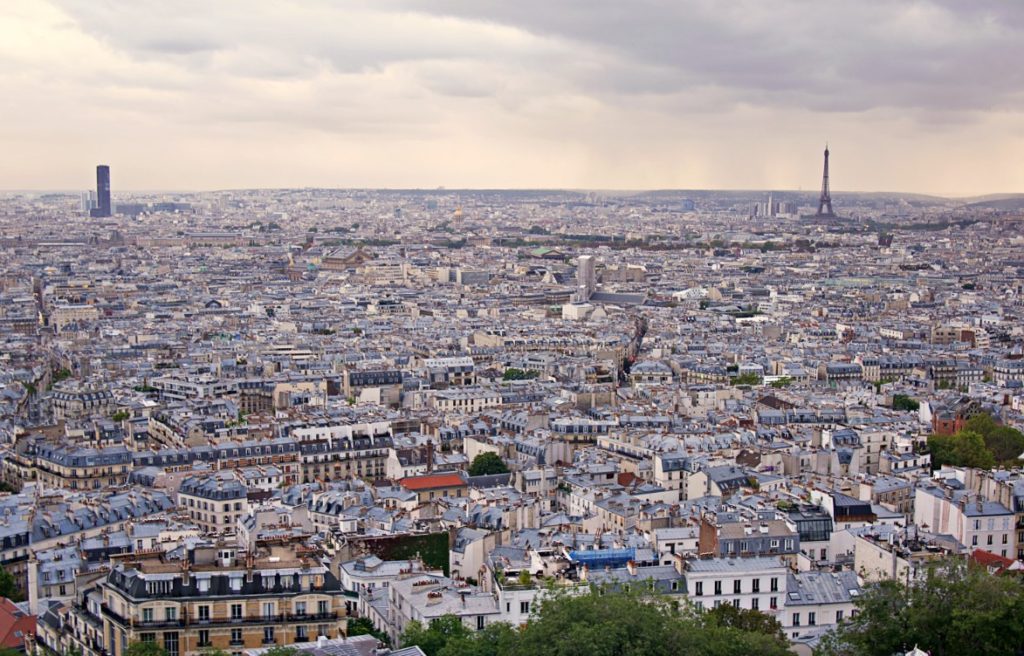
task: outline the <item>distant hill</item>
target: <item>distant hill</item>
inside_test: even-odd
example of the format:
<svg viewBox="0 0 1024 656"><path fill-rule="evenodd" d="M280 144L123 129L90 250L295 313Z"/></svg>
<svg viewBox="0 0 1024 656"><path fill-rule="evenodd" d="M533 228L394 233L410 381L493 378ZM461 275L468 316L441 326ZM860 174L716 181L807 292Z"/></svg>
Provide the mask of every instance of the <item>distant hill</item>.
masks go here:
<svg viewBox="0 0 1024 656"><path fill-rule="evenodd" d="M1024 194L1001 194L987 197L982 197L975 199L967 199L967 207L981 209L993 209L1007 211L1020 210L1024 209Z"/></svg>

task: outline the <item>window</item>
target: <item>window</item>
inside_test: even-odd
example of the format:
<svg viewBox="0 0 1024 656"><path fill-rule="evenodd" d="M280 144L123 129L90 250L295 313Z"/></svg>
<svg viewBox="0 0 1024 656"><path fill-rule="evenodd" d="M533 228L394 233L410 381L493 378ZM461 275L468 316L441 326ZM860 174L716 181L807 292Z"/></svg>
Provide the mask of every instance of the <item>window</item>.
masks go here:
<svg viewBox="0 0 1024 656"><path fill-rule="evenodd" d="M990 547L993 543L993 537L990 533L987 537L987 545L990 545Z"/></svg>
<svg viewBox="0 0 1024 656"><path fill-rule="evenodd" d="M776 610L778 606L777 605L777 597L772 596L774 597L770 597L769 606L771 610Z"/></svg>
<svg viewBox="0 0 1024 656"><path fill-rule="evenodd" d="M770 580L770 591L773 592L777 592L778 590L778 578L773 576Z"/></svg>
<svg viewBox="0 0 1024 656"><path fill-rule="evenodd" d="M843 619L844 611L842 610L837 610L836 613L836 622L838 623L842 621Z"/></svg>
<svg viewBox="0 0 1024 656"><path fill-rule="evenodd" d="M263 644L271 644L275 642L274 627L264 627L264 631Z"/></svg>
<svg viewBox="0 0 1024 656"><path fill-rule="evenodd" d="M295 614L301 616L306 614L306 602L296 602L295 607Z"/></svg>
<svg viewBox="0 0 1024 656"><path fill-rule="evenodd" d="M704 607L704 602L702 601L697 601L696 603L695 601L695 606L698 611L703 611Z"/></svg>
<svg viewBox="0 0 1024 656"><path fill-rule="evenodd" d="M695 587L695 596L702 596L703 594L703 582L696 582Z"/></svg>
<svg viewBox="0 0 1024 656"><path fill-rule="evenodd" d="M530 601L521 601L520 604L520 614L529 614L530 610Z"/></svg>
<svg viewBox="0 0 1024 656"><path fill-rule="evenodd" d="M210 621L210 607L206 605L198 606L198 617L199 621Z"/></svg>
<svg viewBox="0 0 1024 656"><path fill-rule="evenodd" d="M795 627L799 627L801 623L800 613L796 612L792 614L792 625Z"/></svg>
<svg viewBox="0 0 1024 656"><path fill-rule="evenodd" d="M816 612L809 612L808 615L808 623L811 627L816 625Z"/></svg>
<svg viewBox="0 0 1024 656"><path fill-rule="evenodd" d="M755 593L759 593L760 591L760 580L759 578L755 578L752 582L752 592Z"/></svg>
<svg viewBox="0 0 1024 656"><path fill-rule="evenodd" d="M738 599L733 599L732 602L733 607L735 608L739 608L740 606L740 600Z"/></svg>
<svg viewBox="0 0 1024 656"><path fill-rule="evenodd" d="M200 629L198 632L198 646L203 647L210 646L210 641L209 630L205 629Z"/></svg>
<svg viewBox="0 0 1024 656"><path fill-rule="evenodd" d="M972 538L972 546L977 546L978 544L978 537L977 535L973 535Z"/></svg>
<svg viewBox="0 0 1024 656"><path fill-rule="evenodd" d="M165 619L168 621L175 621L177 618L177 607L166 607L165 610Z"/></svg>
<svg viewBox="0 0 1024 656"><path fill-rule="evenodd" d="M166 632L163 634L164 648L167 656L179 656L178 645L178 632Z"/></svg>
<svg viewBox="0 0 1024 656"><path fill-rule="evenodd" d="M296 641L304 642L308 640L308 636L307 627L304 625L300 625L296 627Z"/></svg>
<svg viewBox="0 0 1024 656"><path fill-rule="evenodd" d="M734 581L733 590L734 594L740 594L742 590L741 591L742 585L741 586L742 581L738 579Z"/></svg>
<svg viewBox="0 0 1024 656"><path fill-rule="evenodd" d="M320 600L318 603L318 609L317 611L319 615L325 615L329 613L328 601L324 600Z"/></svg>
<svg viewBox="0 0 1024 656"><path fill-rule="evenodd" d="M231 645L239 645L243 644L242 629L238 628L233 628L235 629L231 629Z"/></svg>
<svg viewBox="0 0 1024 656"><path fill-rule="evenodd" d="M156 633L140 633L139 636L141 642L155 642L156 638Z"/></svg>
<svg viewBox="0 0 1024 656"><path fill-rule="evenodd" d="M477 617L477 630L479 631L484 629L485 623L485 617L481 615Z"/></svg>
<svg viewBox="0 0 1024 656"><path fill-rule="evenodd" d="M275 604L272 602L264 602L262 607L263 611L263 616L269 618L274 616L275 612Z"/></svg>
<svg viewBox="0 0 1024 656"><path fill-rule="evenodd" d="M759 610L759 599L755 597L751 600L751 609L754 610Z"/></svg>
<svg viewBox="0 0 1024 656"><path fill-rule="evenodd" d="M242 604L231 604L230 610L231 614L230 616L232 620L238 620L242 619L242 611L243 607Z"/></svg>
<svg viewBox="0 0 1024 656"><path fill-rule="evenodd" d="M142 621L147 623L153 621L153 608L142 608Z"/></svg>
<svg viewBox="0 0 1024 656"><path fill-rule="evenodd" d="M1008 542L1008 536L1007 534L1003 534L1002 537L1002 544L1007 544Z"/></svg>
<svg viewBox="0 0 1024 656"><path fill-rule="evenodd" d="M721 595L722 593L722 582L720 581L715 581L714 584L714 594L717 595Z"/></svg>

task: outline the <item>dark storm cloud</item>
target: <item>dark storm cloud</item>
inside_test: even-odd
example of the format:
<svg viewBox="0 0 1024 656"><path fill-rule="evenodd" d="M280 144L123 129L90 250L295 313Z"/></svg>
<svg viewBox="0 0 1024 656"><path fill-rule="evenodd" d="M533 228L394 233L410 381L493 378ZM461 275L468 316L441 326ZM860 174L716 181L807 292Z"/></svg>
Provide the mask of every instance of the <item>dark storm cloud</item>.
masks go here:
<svg viewBox="0 0 1024 656"><path fill-rule="evenodd" d="M415 10L513 26L535 34L575 43L579 56L602 64L571 80L585 88L610 93L679 93L704 85L730 89L736 99L835 111L857 111L878 107L900 107L925 110L977 110L1023 106L1024 68L1016 63L1024 60L1024 2L898 2L874 0L854 2L757 1L739 2L696 1L628 2L601 0L550 2L542 0L492 1L431 0L396 4Z"/></svg>

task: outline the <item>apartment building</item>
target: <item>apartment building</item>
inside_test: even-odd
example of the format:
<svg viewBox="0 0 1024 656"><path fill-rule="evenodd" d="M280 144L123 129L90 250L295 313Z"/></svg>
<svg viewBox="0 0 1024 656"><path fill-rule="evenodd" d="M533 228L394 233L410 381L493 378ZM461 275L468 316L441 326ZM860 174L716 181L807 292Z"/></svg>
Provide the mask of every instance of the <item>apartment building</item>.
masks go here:
<svg viewBox="0 0 1024 656"><path fill-rule="evenodd" d="M238 654L245 649L314 641L320 636L331 638L343 637L346 631L345 604L340 582L321 561L318 551L284 540L260 544L256 551L247 553L222 544L195 547L178 560L156 552L139 552L112 557L112 571L100 586L102 593L101 613L106 652L112 656L122 656L133 642L156 642L170 656L184 656L212 649Z"/></svg>

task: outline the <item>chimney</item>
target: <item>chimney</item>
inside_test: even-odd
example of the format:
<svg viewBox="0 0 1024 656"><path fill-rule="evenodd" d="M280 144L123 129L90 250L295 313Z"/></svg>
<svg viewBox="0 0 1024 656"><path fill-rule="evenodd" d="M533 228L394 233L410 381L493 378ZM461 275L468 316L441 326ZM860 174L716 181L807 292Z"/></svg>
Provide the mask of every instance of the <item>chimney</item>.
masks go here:
<svg viewBox="0 0 1024 656"><path fill-rule="evenodd" d="M632 576L637 576L637 568L635 560L629 560L626 565L628 573Z"/></svg>
<svg viewBox="0 0 1024 656"><path fill-rule="evenodd" d="M327 636L320 635L317 639L317 647L322 648L326 647L328 640Z"/></svg>
<svg viewBox="0 0 1024 656"><path fill-rule="evenodd" d="M427 452L426 455L426 461L427 473L431 473L433 470L434 460L433 441L428 439L426 443Z"/></svg>

